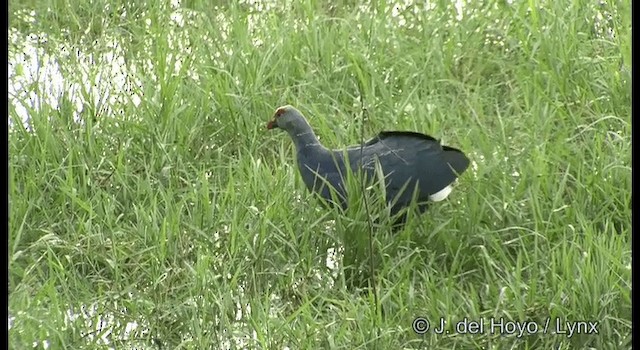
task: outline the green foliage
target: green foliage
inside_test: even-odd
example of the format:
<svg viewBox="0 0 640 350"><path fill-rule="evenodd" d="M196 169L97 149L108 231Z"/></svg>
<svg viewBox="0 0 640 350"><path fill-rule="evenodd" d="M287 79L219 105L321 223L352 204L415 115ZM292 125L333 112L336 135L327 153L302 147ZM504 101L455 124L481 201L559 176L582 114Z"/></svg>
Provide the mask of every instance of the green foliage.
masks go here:
<svg viewBox="0 0 640 350"><path fill-rule="evenodd" d="M9 63L9 164L9 341L13 349L42 347L45 339L51 348L151 348L160 343L171 349L238 348L334 349L459 348L512 349L631 348L631 171L630 6L622 2L470 2L461 11L452 3L392 5L385 2L321 1L258 2L162 1L138 2L10 1ZM294 104L306 114L325 145L335 148L356 143L383 129L421 130L465 151L473 162L447 201L432 204L426 216L411 216L406 229L392 233L373 186L368 207L355 196L347 213L325 209L305 189L295 167L292 144L286 135L264 130L276 106ZM598 321L598 334L548 334L502 335L489 332L489 319L535 322L542 329L549 318L554 332L557 321ZM449 334L415 334L411 322L418 316L447 322ZM375 289L352 289L345 272L367 273L373 265ZM455 334L455 323L464 319L486 322L483 334ZM36 57L42 68L28 67ZM369 235L370 218L377 229ZM348 184L357 193L358 182Z"/></svg>

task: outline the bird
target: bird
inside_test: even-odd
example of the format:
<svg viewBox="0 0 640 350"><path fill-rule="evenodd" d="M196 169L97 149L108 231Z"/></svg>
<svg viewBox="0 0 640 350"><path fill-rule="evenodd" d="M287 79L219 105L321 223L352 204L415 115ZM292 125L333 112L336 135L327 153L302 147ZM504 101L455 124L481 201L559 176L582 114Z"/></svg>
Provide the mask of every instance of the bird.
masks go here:
<svg viewBox="0 0 640 350"><path fill-rule="evenodd" d="M408 207L415 196L418 211L423 214L431 203L445 200L452 191L452 185L469 166L470 160L461 150L453 147L441 145L440 141L431 136L421 133L409 131L384 131L360 145L351 146L341 149L329 149L322 145L304 115L290 104L277 108L272 118L267 124L267 130L280 129L286 131L294 143L298 170L305 185L310 192L320 196L331 206L336 205L331 193L332 187L343 210L347 208L346 176L348 168L354 173L362 171L368 179L376 179L376 162L384 175L386 200L390 205L390 215L395 215L404 208ZM406 212L395 224L405 224Z"/></svg>

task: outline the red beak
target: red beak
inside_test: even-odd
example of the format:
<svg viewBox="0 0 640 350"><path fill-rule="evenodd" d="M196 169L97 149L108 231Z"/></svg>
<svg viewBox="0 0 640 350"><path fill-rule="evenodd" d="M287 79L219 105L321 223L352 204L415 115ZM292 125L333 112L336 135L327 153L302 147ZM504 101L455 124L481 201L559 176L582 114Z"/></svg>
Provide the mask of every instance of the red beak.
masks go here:
<svg viewBox="0 0 640 350"><path fill-rule="evenodd" d="M268 122L267 127L268 130L270 130L278 127L276 120L275 119L273 120Z"/></svg>

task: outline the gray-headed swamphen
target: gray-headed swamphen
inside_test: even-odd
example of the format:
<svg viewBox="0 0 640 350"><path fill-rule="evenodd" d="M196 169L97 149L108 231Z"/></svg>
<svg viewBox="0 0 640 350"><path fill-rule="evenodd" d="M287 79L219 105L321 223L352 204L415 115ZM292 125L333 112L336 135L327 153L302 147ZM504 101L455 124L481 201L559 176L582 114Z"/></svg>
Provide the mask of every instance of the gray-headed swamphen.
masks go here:
<svg viewBox="0 0 640 350"><path fill-rule="evenodd" d="M411 203L415 188L418 210L423 213L428 207L428 201L443 201L450 193L452 189L451 184L469 167L469 160L462 151L455 148L441 145L439 141L432 137L421 133L402 131L384 131L362 145L352 146L345 149L331 150L322 145L302 113L288 104L277 109L272 120L267 124L267 129L281 128L287 132L295 144L298 168L305 185L310 191L319 195L331 204L332 198L327 182L332 185L340 199L342 208L346 208L345 186L343 178L346 174L345 153L350 170L355 173L361 168L369 179L376 178L375 160L378 160L385 178L386 200L393 203L390 214L394 215ZM402 217L396 224L404 222L405 217Z"/></svg>

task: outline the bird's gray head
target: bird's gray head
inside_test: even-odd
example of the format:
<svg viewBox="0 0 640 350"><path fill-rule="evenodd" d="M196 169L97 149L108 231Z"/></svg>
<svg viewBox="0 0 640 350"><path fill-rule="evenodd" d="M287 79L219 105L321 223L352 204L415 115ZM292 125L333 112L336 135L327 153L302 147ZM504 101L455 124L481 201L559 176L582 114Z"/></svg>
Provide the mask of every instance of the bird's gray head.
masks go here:
<svg viewBox="0 0 640 350"><path fill-rule="evenodd" d="M280 107L275 111L273 118L267 125L267 129L280 128L287 131L291 131L295 129L300 126L300 123L304 124L304 118L301 113L301 112L292 106L288 105Z"/></svg>

